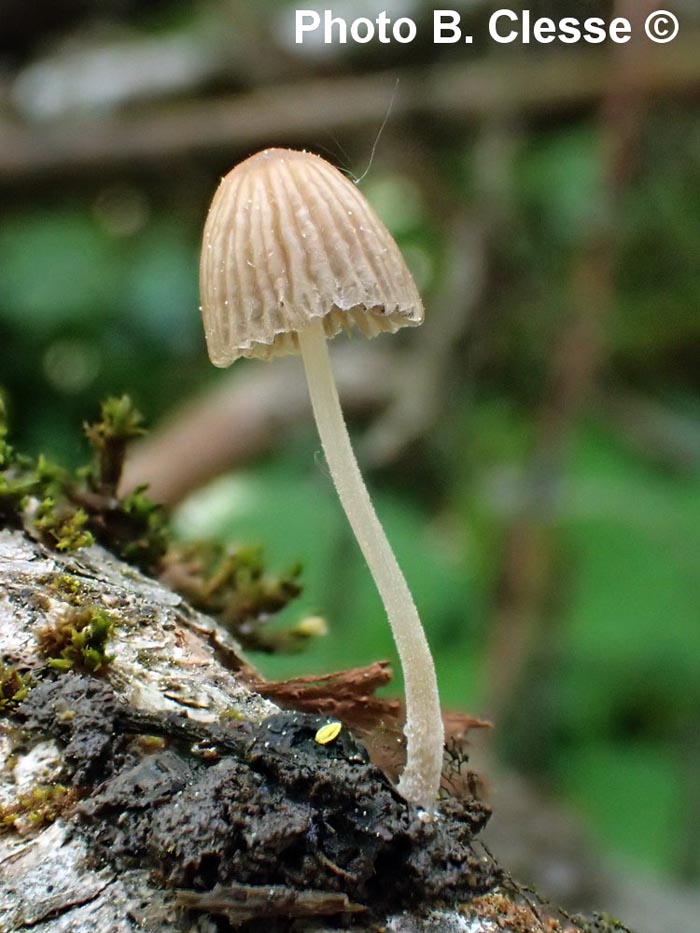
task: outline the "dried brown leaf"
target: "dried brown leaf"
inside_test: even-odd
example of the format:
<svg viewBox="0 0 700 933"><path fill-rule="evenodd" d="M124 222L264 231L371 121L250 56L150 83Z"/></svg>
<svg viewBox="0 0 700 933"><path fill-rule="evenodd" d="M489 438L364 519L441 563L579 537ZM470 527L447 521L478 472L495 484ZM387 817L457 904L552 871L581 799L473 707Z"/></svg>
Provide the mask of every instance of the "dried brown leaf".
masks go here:
<svg viewBox="0 0 700 933"><path fill-rule="evenodd" d="M339 720L364 744L372 762L383 771L392 782L396 781L405 763L404 709L400 700L375 696L373 692L391 682L392 676L389 661L379 661L368 666L320 675L303 676L281 681L265 681L254 675L247 680L251 687L284 709L318 714ZM462 798L480 796L481 785L476 775L465 768L467 735L471 729L490 727L488 722L462 713L450 711L442 713L448 752L443 779L443 789L451 795Z"/></svg>

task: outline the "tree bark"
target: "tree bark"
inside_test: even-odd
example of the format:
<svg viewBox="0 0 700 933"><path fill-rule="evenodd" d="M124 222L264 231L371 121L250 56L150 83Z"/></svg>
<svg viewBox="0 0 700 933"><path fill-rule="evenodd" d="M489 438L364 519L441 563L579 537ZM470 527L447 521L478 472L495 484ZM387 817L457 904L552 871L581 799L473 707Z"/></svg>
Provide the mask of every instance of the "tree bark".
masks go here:
<svg viewBox="0 0 700 933"><path fill-rule="evenodd" d="M169 716L182 730L215 727L222 715L257 726L278 708L245 685L245 675L254 673L233 638L214 621L193 610L180 596L125 564L97 545L67 554L52 551L18 531L0 531L0 656L6 666L29 672L35 684L57 684L70 673L48 674L39 632L60 621L72 607L102 607L114 621L108 668L87 682L101 682L134 715L146 722ZM60 739L22 740L22 706L0 718L0 814L5 814L5 831L0 837L0 929L5 933L30 930L36 933L113 933L139 930L161 933L215 930L215 923L205 909L192 914L176 903L176 892L158 882L151 869L137 864L120 870L94 850L92 837L73 810L51 820L31 814L25 800L38 787L50 787L65 778L67 747ZM471 931L543 929L528 908L509 895L498 890L464 904L399 912L382 920L384 928L395 933ZM297 931L328 930L324 918L297 916L287 928ZM367 926L360 915L346 926L356 930L377 930L376 922ZM79 803L85 814L102 790L98 787Z"/></svg>

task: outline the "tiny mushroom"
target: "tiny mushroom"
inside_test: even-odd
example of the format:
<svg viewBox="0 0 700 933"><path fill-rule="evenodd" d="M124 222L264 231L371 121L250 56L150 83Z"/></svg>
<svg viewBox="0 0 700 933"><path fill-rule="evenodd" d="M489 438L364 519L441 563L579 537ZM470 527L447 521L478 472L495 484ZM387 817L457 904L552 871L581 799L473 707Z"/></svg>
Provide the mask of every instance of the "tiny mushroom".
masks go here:
<svg viewBox="0 0 700 933"><path fill-rule="evenodd" d="M424 306L395 241L355 185L327 161L308 152L274 148L261 151L239 164L223 179L215 195L205 225L200 272L202 312L209 355L214 365L226 367L239 357L269 358L288 353L302 354L313 411L327 462L343 507L383 600L405 676L407 762L396 788L405 799L431 815L435 810L443 759L444 734L434 664L412 596L373 507L354 456L339 401L325 340L344 330L357 329L367 337L422 323Z"/></svg>

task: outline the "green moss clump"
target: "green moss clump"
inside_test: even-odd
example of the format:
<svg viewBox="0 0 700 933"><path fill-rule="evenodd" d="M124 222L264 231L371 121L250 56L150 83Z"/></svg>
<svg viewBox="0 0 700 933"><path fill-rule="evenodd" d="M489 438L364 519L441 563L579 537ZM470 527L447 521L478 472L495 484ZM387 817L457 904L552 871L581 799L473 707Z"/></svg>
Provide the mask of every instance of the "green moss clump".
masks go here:
<svg viewBox="0 0 700 933"><path fill-rule="evenodd" d="M125 496L119 496L118 489L128 444L144 433L143 418L128 396L107 399L101 406L101 419L85 426L85 434L94 451L93 463L79 472L86 486L77 497L88 511L90 529L99 541L123 559L150 573L157 571L168 544L168 525L165 511L148 497L144 486Z"/></svg>
<svg viewBox="0 0 700 933"><path fill-rule="evenodd" d="M74 606L80 606L83 600L82 593L83 587L79 578L69 573L60 573L55 576L49 585L51 590L55 592L57 596Z"/></svg>
<svg viewBox="0 0 700 933"><path fill-rule="evenodd" d="M265 571L261 549L257 547L234 547L209 542L171 547L163 563L162 579L173 589L185 597L196 608L214 617L234 634L244 646L252 650L270 652L300 648L307 639L293 637L289 630L271 631L268 625L270 616L280 611L302 591L298 579L301 569L300 565L294 565L285 575L271 575Z"/></svg>
<svg viewBox="0 0 700 933"><path fill-rule="evenodd" d="M20 674L16 667L6 665L0 662L0 714L13 710L28 694L30 687L30 678L28 674Z"/></svg>
<svg viewBox="0 0 700 933"><path fill-rule="evenodd" d="M41 456L35 460L17 455L7 441L7 422L5 409L0 400L0 526L22 527L44 543L59 550L70 551L90 545L96 540L122 558L149 572L156 572L167 547L167 520L163 509L148 498L143 487L122 498L117 492L128 444L143 432L141 415L127 396L107 400L102 404L100 420L85 426L86 436L94 451L92 463L71 474Z"/></svg>
<svg viewBox="0 0 700 933"><path fill-rule="evenodd" d="M128 395L117 398L110 398L101 404L101 419L93 424L85 424L85 434L95 452L95 460L87 471L91 487L105 494L115 495L120 480L127 448L130 442L145 433L142 416Z"/></svg>
<svg viewBox="0 0 700 933"><path fill-rule="evenodd" d="M76 791L61 784L39 785L19 797L14 804L0 805L0 833L14 831L24 833L38 830L51 823L74 806L77 799Z"/></svg>
<svg viewBox="0 0 700 933"><path fill-rule="evenodd" d="M94 537L87 527L89 519L84 509L80 508L75 509L58 506L55 500L49 496L44 499L39 506L33 521L34 527L45 541L48 538L57 550L67 552L94 544Z"/></svg>
<svg viewBox="0 0 700 933"><path fill-rule="evenodd" d="M94 605L80 608L70 608L56 621L46 625L37 632L37 639L40 651L48 660L48 666L56 670L65 671L70 670L91 673L97 673L105 669L113 661L113 656L107 653L106 646L113 633L114 621L108 613Z"/></svg>
<svg viewBox="0 0 700 933"><path fill-rule="evenodd" d="M7 441L7 417L4 402L0 395L0 525L21 527L21 508L28 495L33 492L38 482L30 460L19 456Z"/></svg>
<svg viewBox="0 0 700 933"><path fill-rule="evenodd" d="M159 577L201 610L212 615L229 628L247 649L269 651L299 650L321 629L306 624L276 632L268 625L270 618L301 592L298 566L280 575L267 574L259 547L230 547L214 543L181 546L171 543L167 512L148 497L144 486L124 496L118 492L125 455L130 442L144 433L142 417L127 395L103 402L99 421L85 425L85 434L94 451L91 463L71 474L40 456L35 460L17 455L7 442L5 409L0 402L0 526L23 528L35 538L60 551L73 551L97 542L145 572ZM106 663L99 646L90 652L97 630L91 636L81 628L68 633L61 648L49 654L52 666L96 670ZM83 605L73 583L53 582L56 593L74 608Z"/></svg>
<svg viewBox="0 0 700 933"><path fill-rule="evenodd" d="M631 933L628 927L616 919L606 914L596 912L589 918L576 915L572 917L566 917L578 924L581 933Z"/></svg>
<svg viewBox="0 0 700 933"><path fill-rule="evenodd" d="M168 547L169 528L165 511L148 497L144 485L119 500L115 508L102 510L99 520L99 538L124 560L137 566L147 572L154 572L160 569L161 561Z"/></svg>

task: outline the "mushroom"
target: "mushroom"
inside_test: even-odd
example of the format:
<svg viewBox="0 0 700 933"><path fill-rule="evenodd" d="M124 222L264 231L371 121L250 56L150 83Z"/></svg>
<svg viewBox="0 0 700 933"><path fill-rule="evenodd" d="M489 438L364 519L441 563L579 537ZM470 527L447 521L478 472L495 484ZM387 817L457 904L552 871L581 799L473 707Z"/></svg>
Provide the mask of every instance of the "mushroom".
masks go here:
<svg viewBox="0 0 700 933"><path fill-rule="evenodd" d="M332 371L326 341L342 330L356 329L368 337L423 322L423 306L416 287L395 242L356 186L326 160L308 152L268 148L237 165L222 181L214 197L205 226L200 270L201 306L209 355L214 365L226 367L239 357L269 358L288 353L302 354L313 410L326 459L341 502L384 604L404 672L406 717L407 760L396 789L405 799L431 815L435 810L443 758L444 733L433 660L412 596L374 509L352 449Z"/></svg>

